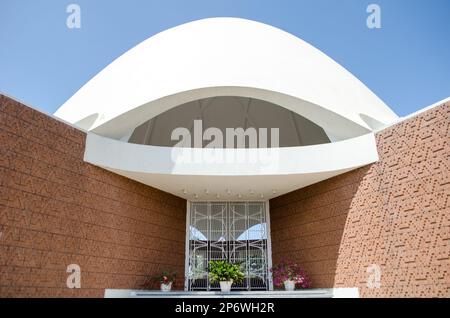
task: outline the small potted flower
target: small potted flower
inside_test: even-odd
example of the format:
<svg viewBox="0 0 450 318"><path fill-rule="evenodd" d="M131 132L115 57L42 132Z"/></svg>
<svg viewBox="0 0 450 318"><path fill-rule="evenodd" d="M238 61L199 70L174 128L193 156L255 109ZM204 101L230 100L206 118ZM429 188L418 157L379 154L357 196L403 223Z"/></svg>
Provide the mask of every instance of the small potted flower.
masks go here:
<svg viewBox="0 0 450 318"><path fill-rule="evenodd" d="M296 286L299 288L310 288L311 284L305 272L299 265L294 262L290 260L283 260L271 268L271 270L273 277L273 281L275 286L279 287L284 285L285 291L291 291L295 290Z"/></svg>
<svg viewBox="0 0 450 318"><path fill-rule="evenodd" d="M241 270L239 264L233 264L225 260L219 260L215 261L209 261L209 275L211 283L219 282L222 292L230 292L232 284L241 282L244 278L244 275Z"/></svg>
<svg viewBox="0 0 450 318"><path fill-rule="evenodd" d="M167 292L171 291L172 286L174 283L176 279L177 273L175 272L164 271L159 275L154 276L154 281L160 284L160 290L163 292Z"/></svg>

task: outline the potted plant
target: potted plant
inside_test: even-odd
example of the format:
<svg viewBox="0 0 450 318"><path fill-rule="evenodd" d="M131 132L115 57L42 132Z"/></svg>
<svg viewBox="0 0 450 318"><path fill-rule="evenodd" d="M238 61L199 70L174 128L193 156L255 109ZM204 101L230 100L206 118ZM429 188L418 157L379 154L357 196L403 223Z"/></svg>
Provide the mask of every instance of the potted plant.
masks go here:
<svg viewBox="0 0 450 318"><path fill-rule="evenodd" d="M241 270L239 264L233 264L225 260L219 260L215 261L209 261L209 275L211 283L219 282L222 292L230 292L233 282L239 283L244 279L244 275Z"/></svg>
<svg viewBox="0 0 450 318"><path fill-rule="evenodd" d="M160 274L155 276L154 277L154 281L160 284L160 290L164 292L169 292L171 289L176 279L177 273L175 272L165 271Z"/></svg>
<svg viewBox="0 0 450 318"><path fill-rule="evenodd" d="M272 271L274 285L279 287L283 285L286 291L291 291L295 290L295 287L302 288L310 288L311 284L305 272L299 265L294 262L290 260L283 260L271 268L271 273Z"/></svg>

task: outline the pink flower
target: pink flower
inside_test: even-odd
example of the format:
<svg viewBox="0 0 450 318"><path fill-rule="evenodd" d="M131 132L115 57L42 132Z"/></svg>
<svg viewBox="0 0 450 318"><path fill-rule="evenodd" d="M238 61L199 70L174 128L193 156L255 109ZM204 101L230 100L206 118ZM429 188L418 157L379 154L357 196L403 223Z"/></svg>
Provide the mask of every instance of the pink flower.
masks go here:
<svg viewBox="0 0 450 318"><path fill-rule="evenodd" d="M298 287L303 288L309 288L311 285L309 280L304 270L300 268L298 264L290 260L282 259L281 261L270 269L273 275L273 281L276 286L282 286L285 280L294 280L298 286Z"/></svg>

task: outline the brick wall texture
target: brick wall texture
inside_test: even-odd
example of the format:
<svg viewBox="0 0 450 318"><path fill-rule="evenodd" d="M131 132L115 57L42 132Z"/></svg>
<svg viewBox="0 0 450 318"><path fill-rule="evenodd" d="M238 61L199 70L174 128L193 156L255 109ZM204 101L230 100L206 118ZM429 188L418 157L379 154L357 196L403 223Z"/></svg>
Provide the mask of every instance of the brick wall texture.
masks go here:
<svg viewBox="0 0 450 318"><path fill-rule="evenodd" d="M450 136L450 103L448 102L380 132L376 135L380 160L376 163L290 193L270 201L272 249L274 263L283 258L292 258L307 270L314 287L359 287L361 297L450 297L450 166L449 162L450 148L448 141Z"/></svg>
<svg viewBox="0 0 450 318"><path fill-rule="evenodd" d="M175 269L180 274L184 274L184 257L186 201L179 198L83 162L85 133L4 96L0 95L0 297L103 297L105 288L142 288L145 278L165 269ZM69 264L78 264L81 270L81 289L70 289L65 285L69 275L66 271Z"/></svg>
<svg viewBox="0 0 450 318"><path fill-rule="evenodd" d="M0 297L42 297L76 296L103 297L105 288L142 288L145 278L164 269L176 269L181 275L184 271L185 219L186 201L171 195L83 162L85 133L8 98L0 95ZM380 158L379 162L270 200L273 261L277 262L283 257L293 258L307 270L314 287L359 287L362 297L431 296L450 296L450 167L449 162L450 106L446 103L380 132L376 135ZM81 270L81 289L70 289L65 285L69 275L66 271L69 264L78 264ZM375 274L378 266L380 270L380 288Z"/></svg>

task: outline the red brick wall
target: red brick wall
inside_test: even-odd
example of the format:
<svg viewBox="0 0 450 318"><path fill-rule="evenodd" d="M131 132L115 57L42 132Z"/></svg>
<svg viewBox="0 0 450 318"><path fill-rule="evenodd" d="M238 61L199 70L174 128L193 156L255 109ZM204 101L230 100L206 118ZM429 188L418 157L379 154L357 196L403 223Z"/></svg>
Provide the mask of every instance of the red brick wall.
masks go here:
<svg viewBox="0 0 450 318"><path fill-rule="evenodd" d="M83 162L84 133L1 95L0 97L0 296L83 296L102 297L105 288L141 288L145 277L166 268L175 268L181 275L184 271L185 200L146 186ZM271 200L272 251L275 262L284 256L292 257L307 269L315 287L360 287L361 296L450 296L450 216L449 117L450 107L447 103L377 134L380 162ZM81 269L81 289L67 289L68 264L78 264ZM367 288L367 266L377 264L381 270L381 288Z"/></svg>
<svg viewBox="0 0 450 318"><path fill-rule="evenodd" d="M0 95L0 297L37 296L82 296L103 297L105 288L141 288L146 276L167 268L177 270L180 274L184 274L185 219L186 201L174 196L114 174L84 162L83 157L85 137L84 133L4 96ZM79 264L81 271L81 289L67 289L66 282L69 275L66 271L68 264Z"/></svg>
<svg viewBox="0 0 450 318"><path fill-rule="evenodd" d="M450 297L450 147L448 143L450 135L450 103L446 103L380 132L376 136L380 158L379 162L271 200L271 220L273 260L277 262L281 257L290 257L300 263L309 273L314 287L359 287L361 296L396 297ZM379 266L381 273L380 288L368 288L367 283L373 272L366 269L373 264Z"/></svg>

